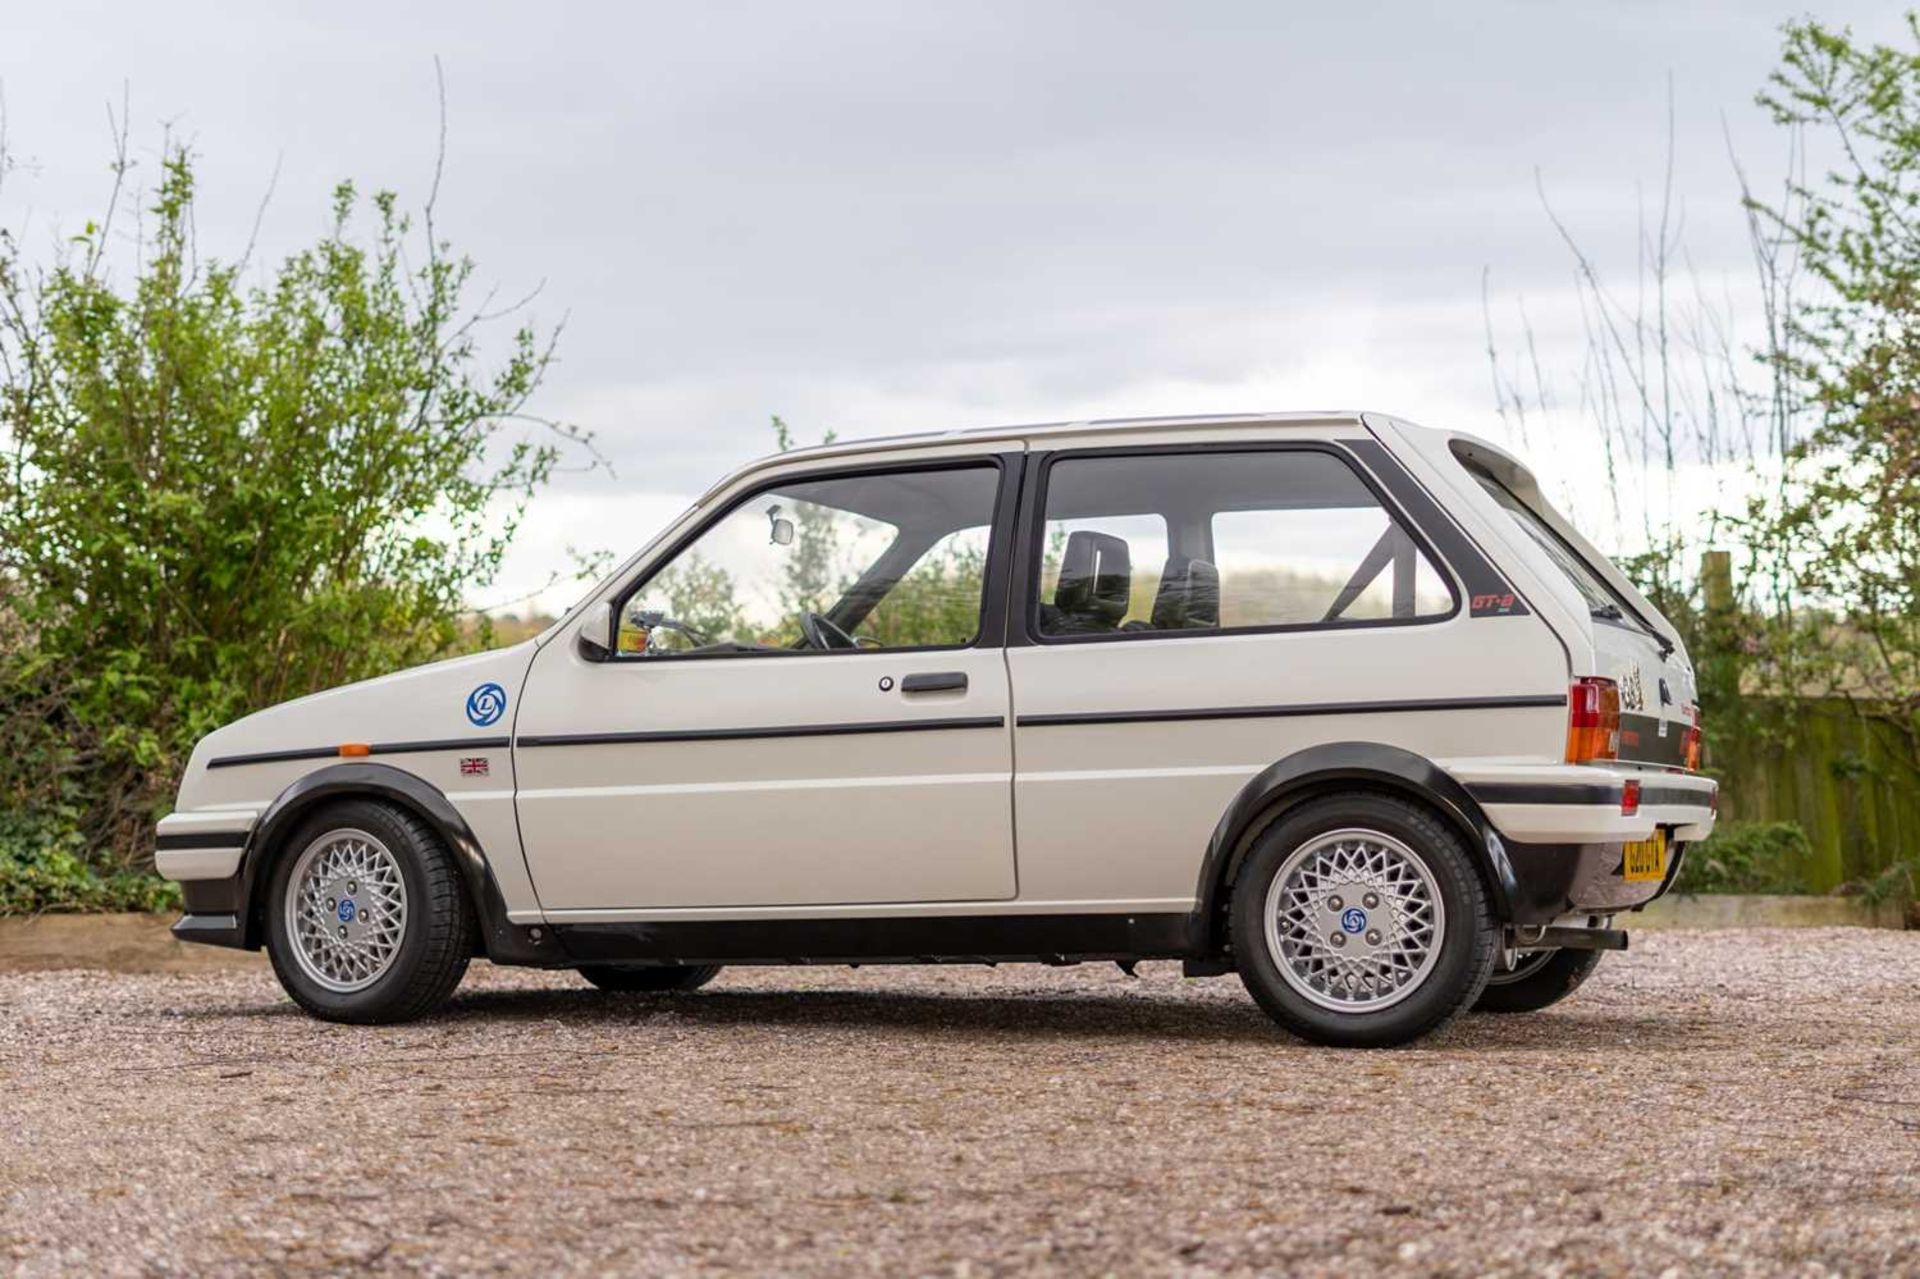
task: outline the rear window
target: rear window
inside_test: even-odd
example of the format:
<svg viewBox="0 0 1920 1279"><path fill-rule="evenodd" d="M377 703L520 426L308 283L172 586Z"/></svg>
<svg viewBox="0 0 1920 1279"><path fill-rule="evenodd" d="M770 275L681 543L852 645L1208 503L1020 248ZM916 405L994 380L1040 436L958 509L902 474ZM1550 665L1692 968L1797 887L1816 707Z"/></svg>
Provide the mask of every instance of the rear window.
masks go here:
<svg viewBox="0 0 1920 1279"><path fill-rule="evenodd" d="M1627 622L1650 630L1628 602L1613 589L1541 516L1498 480L1477 466L1467 465L1466 469L1527 536L1539 546L1580 593L1594 616L1606 620Z"/></svg>
<svg viewBox="0 0 1920 1279"><path fill-rule="evenodd" d="M1416 622L1449 616L1457 606L1451 588L1421 547L1345 460L1318 448L1163 453L1061 458L1048 471L1038 597L1032 601L1039 636L1076 638Z"/></svg>

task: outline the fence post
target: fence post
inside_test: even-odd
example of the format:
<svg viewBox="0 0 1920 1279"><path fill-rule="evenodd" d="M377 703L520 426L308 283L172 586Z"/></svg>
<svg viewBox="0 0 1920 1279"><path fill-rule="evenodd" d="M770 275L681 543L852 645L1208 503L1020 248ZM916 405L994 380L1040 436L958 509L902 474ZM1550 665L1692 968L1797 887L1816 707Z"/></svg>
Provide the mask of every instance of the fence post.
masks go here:
<svg viewBox="0 0 1920 1279"><path fill-rule="evenodd" d="M1730 619L1737 606L1733 585L1731 552L1710 549L1702 555L1700 574L1708 619L1717 625Z"/></svg>

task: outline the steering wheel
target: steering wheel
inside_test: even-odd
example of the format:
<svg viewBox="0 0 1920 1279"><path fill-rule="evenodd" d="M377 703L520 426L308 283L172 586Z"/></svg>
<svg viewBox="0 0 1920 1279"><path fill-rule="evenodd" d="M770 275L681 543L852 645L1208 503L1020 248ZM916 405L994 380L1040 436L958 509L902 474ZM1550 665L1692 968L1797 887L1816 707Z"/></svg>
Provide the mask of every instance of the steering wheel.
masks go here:
<svg viewBox="0 0 1920 1279"><path fill-rule="evenodd" d="M830 619L820 613L809 611L802 611L799 616L799 625L808 647L818 650L829 650L852 649L859 646L856 638Z"/></svg>

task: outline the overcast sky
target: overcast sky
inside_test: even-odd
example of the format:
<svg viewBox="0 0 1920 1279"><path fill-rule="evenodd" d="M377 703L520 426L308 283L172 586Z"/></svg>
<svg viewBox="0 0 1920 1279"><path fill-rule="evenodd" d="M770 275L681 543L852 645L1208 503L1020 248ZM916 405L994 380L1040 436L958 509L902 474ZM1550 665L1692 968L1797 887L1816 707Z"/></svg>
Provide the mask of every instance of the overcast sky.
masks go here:
<svg viewBox="0 0 1920 1279"><path fill-rule="evenodd" d="M1535 194L1537 169L1557 209L1623 289L1632 285L1638 203L1658 200L1670 77L1675 95L1677 181L1694 268L1738 312L1748 258L1725 136L1759 176L1778 174L1784 142L1753 104L1794 8L1733 1L1562 4L992 3L8 5L0 13L0 78L18 170L0 200L0 221L52 241L98 211L107 187L107 104L130 92L136 152L152 163L165 124L202 154L201 251L237 255L277 167L260 243L268 256L315 236L338 178L425 197L438 129L433 57L445 67L450 121L439 223L505 297L540 287L533 318L566 324L560 359L535 407L595 431L616 472L564 478L535 508L506 576L484 598L503 601L540 583L566 544L629 551L719 473L770 448L769 413L785 415L802 441L1032 420L1249 409L1371 407L1512 441L1493 412L1480 295L1485 271L1505 340L1516 341L1523 298L1556 395L1573 401L1582 342L1570 263ZM1567 436L1526 443L1549 482L1585 516L1592 449ZM1820 17L1892 40L1896 6L1831 2Z"/></svg>

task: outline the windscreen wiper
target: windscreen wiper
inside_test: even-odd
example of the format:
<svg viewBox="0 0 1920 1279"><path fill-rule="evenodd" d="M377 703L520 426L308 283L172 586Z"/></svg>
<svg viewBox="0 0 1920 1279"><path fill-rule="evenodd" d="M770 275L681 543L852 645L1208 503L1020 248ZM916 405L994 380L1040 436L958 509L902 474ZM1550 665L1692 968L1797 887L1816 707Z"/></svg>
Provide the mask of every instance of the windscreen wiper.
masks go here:
<svg viewBox="0 0 1920 1279"><path fill-rule="evenodd" d="M1630 619L1619 605L1610 601L1590 607L1590 616L1606 620L1626 622L1630 621L1638 622L1639 618ZM1656 642L1663 660L1675 651L1675 642L1658 630L1641 622L1635 629L1640 629Z"/></svg>

